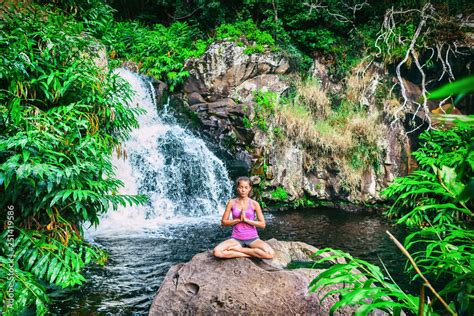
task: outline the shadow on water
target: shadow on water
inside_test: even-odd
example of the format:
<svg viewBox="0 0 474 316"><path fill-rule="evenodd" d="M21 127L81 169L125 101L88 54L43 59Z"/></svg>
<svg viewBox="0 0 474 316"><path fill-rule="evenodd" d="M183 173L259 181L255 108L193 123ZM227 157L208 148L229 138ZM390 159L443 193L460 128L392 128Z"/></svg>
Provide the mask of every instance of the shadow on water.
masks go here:
<svg viewBox="0 0 474 316"><path fill-rule="evenodd" d="M94 242L105 248L110 254L109 260L105 268L93 267L86 270L87 283L79 289L54 292L51 312L59 315L91 315L96 314L105 315L146 315L156 292L163 281L169 268L173 265L189 261L197 253L210 250L218 243L228 238L230 231L229 227L222 228L219 224L220 219L216 218L215 222L203 222L196 224L184 224L164 225L135 236L111 236L95 237ZM328 247L340 249L380 266L379 256L395 280L401 280L398 284L404 288L409 287L407 278L403 273L404 258L389 239L384 231L388 230L402 241L406 233L399 227L392 226L389 222L377 215L350 214L342 211L318 209L319 210L300 210L265 214L268 228L259 232L262 239L275 238L286 241L302 241L319 248Z"/></svg>

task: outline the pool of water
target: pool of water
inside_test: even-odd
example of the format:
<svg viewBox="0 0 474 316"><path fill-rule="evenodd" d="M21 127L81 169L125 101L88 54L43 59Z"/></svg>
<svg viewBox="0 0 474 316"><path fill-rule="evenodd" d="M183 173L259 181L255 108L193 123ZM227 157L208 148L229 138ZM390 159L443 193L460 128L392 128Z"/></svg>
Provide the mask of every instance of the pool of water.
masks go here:
<svg viewBox="0 0 474 316"><path fill-rule="evenodd" d="M83 286L70 290L63 290L51 293L53 300L51 313L64 315L147 315L154 296L164 279L167 272L172 265L189 261L195 254L212 249L216 244L228 238L230 231L229 227L222 228L219 224L220 218L209 218L197 223L185 223L163 224L156 228L132 234L97 235L92 240L110 252L110 257L105 267L91 267L84 272L88 281ZM399 227L394 226L380 216L368 214L353 214L332 209L316 210L298 210L285 212L265 213L268 228L260 231L260 238L265 239L275 238L285 241L301 241L319 248L330 247L346 251L357 257L367 260L380 266L379 256L396 280L400 280L402 286L408 282L403 273L404 258L385 233L386 229L402 241L406 233Z"/></svg>

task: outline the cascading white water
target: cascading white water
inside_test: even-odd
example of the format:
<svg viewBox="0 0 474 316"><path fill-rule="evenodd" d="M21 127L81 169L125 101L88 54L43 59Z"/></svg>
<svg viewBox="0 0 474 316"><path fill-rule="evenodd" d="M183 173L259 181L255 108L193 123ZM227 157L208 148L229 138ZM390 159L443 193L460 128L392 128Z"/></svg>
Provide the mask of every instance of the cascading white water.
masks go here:
<svg viewBox="0 0 474 316"><path fill-rule="evenodd" d="M128 159L124 160L114 156L113 163L117 170L117 177L124 182L125 186L120 193L125 194L143 194L149 197L149 202L146 206L121 207L116 211L111 210L103 216L97 229L87 229L88 235L140 232L153 229L165 223L193 223L201 221L219 221L227 200L231 193L231 183L223 163L208 149L203 141L178 125L164 122L158 115L153 89L150 89L151 84L145 81L139 76L125 69L117 69L117 73L131 84L136 93L130 105L138 105L147 110L147 114L141 115L138 119L140 127L132 132L129 140L125 143Z"/></svg>

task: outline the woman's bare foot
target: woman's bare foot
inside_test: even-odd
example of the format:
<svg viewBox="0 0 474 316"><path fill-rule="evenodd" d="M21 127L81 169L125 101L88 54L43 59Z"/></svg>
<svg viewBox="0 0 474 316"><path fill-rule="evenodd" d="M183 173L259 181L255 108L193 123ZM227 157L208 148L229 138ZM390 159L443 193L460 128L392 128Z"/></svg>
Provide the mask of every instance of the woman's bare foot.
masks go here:
<svg viewBox="0 0 474 316"><path fill-rule="evenodd" d="M228 251L238 251L243 248L243 247L239 245L234 245L236 246L232 246L226 249Z"/></svg>

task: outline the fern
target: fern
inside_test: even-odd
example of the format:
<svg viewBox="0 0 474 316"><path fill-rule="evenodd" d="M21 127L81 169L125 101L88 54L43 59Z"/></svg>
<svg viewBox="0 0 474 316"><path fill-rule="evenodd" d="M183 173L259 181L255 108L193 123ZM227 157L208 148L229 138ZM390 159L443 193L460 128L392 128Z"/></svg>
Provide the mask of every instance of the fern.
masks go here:
<svg viewBox="0 0 474 316"><path fill-rule="evenodd" d="M352 257L351 255L342 251L329 248L324 248L315 253L314 257L322 257L315 263L321 263L329 261L338 262L322 272L313 279L309 286L311 292L324 291L325 287L333 285L343 284L345 285L336 289L328 291L321 300L322 301L331 295L335 294L339 296L339 301L331 307L330 312L331 315L340 308L347 305L358 305L354 315L366 315L376 309L382 310L392 315L400 315L402 310L409 311L416 314L419 304L419 298L406 293L401 290L396 283L387 281L388 277L383 274L380 268L363 260Z"/></svg>
<svg viewBox="0 0 474 316"><path fill-rule="evenodd" d="M0 256L0 292L3 298L2 315L18 315L27 306L34 305L35 307L36 315L45 315L47 312L47 305L49 301L45 288L40 282L38 282L32 273L21 270L16 263L11 270L11 261L3 256ZM11 303L6 299L10 295L14 296ZM9 291L13 288L13 292Z"/></svg>
<svg viewBox="0 0 474 316"><path fill-rule="evenodd" d="M20 10L15 6L8 6L3 12L0 21L0 154L0 208L14 207L14 218L7 220L5 212L0 213L0 227L15 226L14 254L7 259L4 255L12 251L4 238L0 241L1 255L0 279L4 280L14 276L15 304L11 307L4 303L2 313L17 314L35 303L37 315L46 313L48 300L44 288L48 286L68 287L82 284L85 280L82 271L87 264L104 262L106 256L100 249L91 246L82 240L82 224L89 223L97 225L101 214L121 206L144 203L147 197L118 194L123 183L116 178L111 159L113 151L125 156L121 143L128 138L130 131L138 125L136 116L145 111L127 105L133 94L129 85L119 77L95 65L93 60L97 55L96 48L91 46L91 39L84 36L83 31L94 26L90 23L83 24L59 10L30 3ZM78 13L84 18L98 16L92 12L96 2ZM2 300L6 302L9 282L1 282ZM8 265L11 257L15 262L12 274Z"/></svg>
<svg viewBox="0 0 474 316"><path fill-rule="evenodd" d="M474 142L474 130L471 126L467 128L454 128L450 130L425 132L419 137L423 142L421 147L413 154L420 168L404 178L396 178L393 183L382 192L385 196L394 200L393 204L387 212L388 217L399 217L398 223L422 226L430 224L440 226L462 223L466 218L472 218L472 210L471 196L463 194L469 187L473 177L474 153L472 149Z"/></svg>
<svg viewBox="0 0 474 316"><path fill-rule="evenodd" d="M63 288L82 284L85 280L81 273L82 269L91 262L102 264L106 261L106 255L101 249L87 244L76 233L57 227L46 232L16 229L17 236L13 247L15 251L10 257L14 266L13 279L15 286L15 299L13 308L4 310L9 312L20 311L26 306L35 303L37 314L42 315L47 311L46 305L48 301L43 284L49 284L59 286ZM1 289L3 297L7 297L9 285L11 281L7 282L8 277L12 275L9 268L11 261L0 255L1 269L0 276L5 282ZM8 253L4 244L0 244L3 249L2 253ZM7 230L1 236L5 240ZM66 236L63 240L55 239Z"/></svg>
<svg viewBox="0 0 474 316"><path fill-rule="evenodd" d="M444 227L433 226L410 234L405 240L405 247L409 250L413 251L412 255L418 265L422 266L426 274L437 280L437 279L448 280L440 293L445 297L451 297L458 308L459 315L466 315L473 314L474 310L474 304L471 299L474 294L474 289L472 285L474 281L474 231L463 229L457 226L451 225L447 225ZM417 279L419 275L415 274L413 280ZM414 271L410 265L407 270Z"/></svg>

